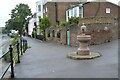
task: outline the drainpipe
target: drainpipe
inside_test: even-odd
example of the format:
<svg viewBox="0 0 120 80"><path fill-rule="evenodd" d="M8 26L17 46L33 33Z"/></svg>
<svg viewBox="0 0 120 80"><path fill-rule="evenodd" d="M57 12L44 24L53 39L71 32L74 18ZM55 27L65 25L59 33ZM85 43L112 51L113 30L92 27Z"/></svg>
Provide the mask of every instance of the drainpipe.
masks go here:
<svg viewBox="0 0 120 80"><path fill-rule="evenodd" d="M95 17L97 16L100 9L100 2L98 2L98 8L96 12Z"/></svg>
<svg viewBox="0 0 120 80"><path fill-rule="evenodd" d="M57 25L59 23L58 18L58 5L56 1L55 4L55 13L56 19L55 17L56 20Z"/></svg>

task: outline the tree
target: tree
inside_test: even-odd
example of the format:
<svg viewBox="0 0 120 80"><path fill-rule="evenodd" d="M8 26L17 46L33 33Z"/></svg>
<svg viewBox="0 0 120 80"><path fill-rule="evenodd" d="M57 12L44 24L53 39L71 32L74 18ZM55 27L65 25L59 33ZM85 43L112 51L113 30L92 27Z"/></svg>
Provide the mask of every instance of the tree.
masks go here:
<svg viewBox="0 0 120 80"><path fill-rule="evenodd" d="M48 18L49 17L44 17L40 19L39 22L40 29L43 31L44 40L46 40L45 35L45 30L50 27L50 22Z"/></svg>
<svg viewBox="0 0 120 80"><path fill-rule="evenodd" d="M20 3L19 5L15 5L17 6L13 9L12 10L10 16L11 14L11 19L9 19L6 23L6 27L8 28L9 26L9 29L13 29L18 30L20 35L22 35L23 31L23 28L26 27L27 23L28 25L29 16L31 16L32 15L31 10L27 4L24 4Z"/></svg>

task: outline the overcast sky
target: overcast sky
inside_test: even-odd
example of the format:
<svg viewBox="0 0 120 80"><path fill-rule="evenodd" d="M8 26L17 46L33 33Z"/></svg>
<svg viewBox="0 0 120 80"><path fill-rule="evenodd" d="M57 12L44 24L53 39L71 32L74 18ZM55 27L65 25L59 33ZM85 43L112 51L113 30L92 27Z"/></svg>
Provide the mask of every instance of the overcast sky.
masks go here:
<svg viewBox="0 0 120 80"><path fill-rule="evenodd" d="M9 14L10 14L12 9L14 9L15 5L19 4L20 3L28 4L32 11L33 14L36 10L36 1L40 1L38 0L1 0L0 3L0 27L4 27L5 26L5 22L10 18ZM118 4L118 3L120 0L106 0L112 2L116 4Z"/></svg>

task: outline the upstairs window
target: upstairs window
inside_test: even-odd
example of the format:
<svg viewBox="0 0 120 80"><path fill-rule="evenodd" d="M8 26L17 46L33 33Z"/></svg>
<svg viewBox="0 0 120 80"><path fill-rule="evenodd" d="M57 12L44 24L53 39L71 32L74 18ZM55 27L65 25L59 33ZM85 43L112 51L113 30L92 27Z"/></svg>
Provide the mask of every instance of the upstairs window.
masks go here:
<svg viewBox="0 0 120 80"><path fill-rule="evenodd" d="M46 8L46 13L48 10L46 6Z"/></svg>
<svg viewBox="0 0 120 80"><path fill-rule="evenodd" d="M106 13L110 13L110 8L106 8Z"/></svg>
<svg viewBox="0 0 120 80"><path fill-rule="evenodd" d="M41 5L38 5L38 11L41 11Z"/></svg>
<svg viewBox="0 0 120 80"><path fill-rule="evenodd" d="M77 8L75 6L74 11L74 17L77 16Z"/></svg>

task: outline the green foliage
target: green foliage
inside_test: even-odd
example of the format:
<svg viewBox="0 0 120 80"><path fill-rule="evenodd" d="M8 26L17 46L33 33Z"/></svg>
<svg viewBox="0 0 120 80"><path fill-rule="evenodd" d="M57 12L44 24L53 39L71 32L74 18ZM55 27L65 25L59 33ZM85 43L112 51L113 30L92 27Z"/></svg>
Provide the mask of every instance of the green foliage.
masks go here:
<svg viewBox="0 0 120 80"><path fill-rule="evenodd" d="M48 18L49 17L44 17L39 20L39 25L41 30L44 37L44 40L46 40L45 35L45 30L50 27L50 22Z"/></svg>
<svg viewBox="0 0 120 80"><path fill-rule="evenodd" d="M31 48L31 46L27 46L27 48Z"/></svg>
<svg viewBox="0 0 120 80"><path fill-rule="evenodd" d="M50 32L49 30L47 37L50 37Z"/></svg>
<svg viewBox="0 0 120 80"><path fill-rule="evenodd" d="M4 61L9 62L10 62L10 54L7 53L4 58Z"/></svg>
<svg viewBox="0 0 120 80"><path fill-rule="evenodd" d="M29 16L33 15L31 14L31 10L27 4L24 4L20 3L19 5L15 5L17 6L13 9L12 10L10 16L11 14L11 19L9 19L6 23L6 29L11 30L9 29L19 30L19 33L22 34L23 32L23 27L27 24L29 23L27 23L29 19L28 15Z"/></svg>
<svg viewBox="0 0 120 80"><path fill-rule="evenodd" d="M57 38L60 38L60 31L58 31L57 34Z"/></svg>
<svg viewBox="0 0 120 80"><path fill-rule="evenodd" d="M5 54L4 61L9 62L10 62L10 53L6 55ZM17 50L16 46L13 50L13 56L14 58L17 54ZM18 60L18 58L17 56L14 60L15 63L13 64L16 64Z"/></svg>
<svg viewBox="0 0 120 80"><path fill-rule="evenodd" d="M60 26L67 26L68 22L66 21L61 21L60 24Z"/></svg>
<svg viewBox="0 0 120 80"><path fill-rule="evenodd" d="M78 17L73 17L68 20L68 25L71 26L76 26L78 23L80 18Z"/></svg>
<svg viewBox="0 0 120 80"><path fill-rule="evenodd" d="M36 35L38 33L36 32L38 31L34 30L33 29L32 34Z"/></svg>
<svg viewBox="0 0 120 80"><path fill-rule="evenodd" d="M18 41L21 39L16 35L12 41L11 42L12 45L15 45L17 42Z"/></svg>
<svg viewBox="0 0 120 80"><path fill-rule="evenodd" d="M50 22L48 18L49 17L44 17L40 19L39 22L40 29L46 30L45 29L50 27Z"/></svg>
<svg viewBox="0 0 120 80"><path fill-rule="evenodd" d="M11 42L12 45L15 45L17 42L17 40L18 42L20 38L16 35L12 41ZM8 62L10 61L10 54L7 54L4 58L5 61ZM16 46L13 50L13 55L14 57L17 53L17 49ZM18 59L17 58L14 60L15 62L16 63Z"/></svg>
<svg viewBox="0 0 120 80"><path fill-rule="evenodd" d="M6 34L7 32L8 31L4 28L2 28L2 34Z"/></svg>

